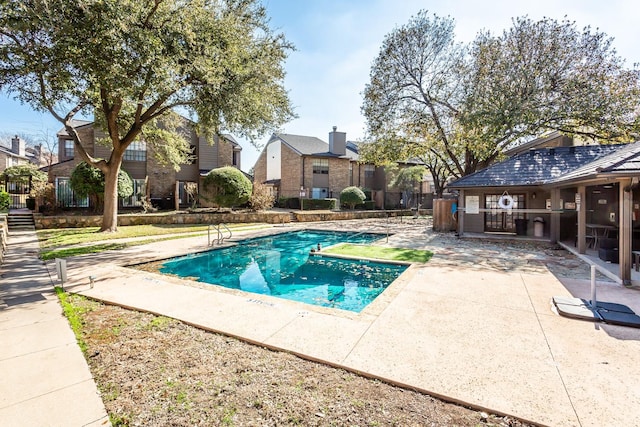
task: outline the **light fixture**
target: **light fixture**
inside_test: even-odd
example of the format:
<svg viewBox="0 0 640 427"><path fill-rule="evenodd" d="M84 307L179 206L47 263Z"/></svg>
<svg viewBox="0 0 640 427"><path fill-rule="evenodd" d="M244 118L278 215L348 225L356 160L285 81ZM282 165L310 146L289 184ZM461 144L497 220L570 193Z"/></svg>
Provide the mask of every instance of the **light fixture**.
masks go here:
<svg viewBox="0 0 640 427"><path fill-rule="evenodd" d="M531 199L536 199L536 194L534 191L531 196L533 198Z"/></svg>

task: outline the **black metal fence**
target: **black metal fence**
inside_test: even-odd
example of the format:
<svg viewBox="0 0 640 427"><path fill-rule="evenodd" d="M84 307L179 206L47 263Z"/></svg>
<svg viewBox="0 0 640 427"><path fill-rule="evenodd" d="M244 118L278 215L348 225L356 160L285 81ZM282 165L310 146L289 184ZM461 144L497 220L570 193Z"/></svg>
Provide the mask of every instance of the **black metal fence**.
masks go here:
<svg viewBox="0 0 640 427"><path fill-rule="evenodd" d="M58 177L56 180L56 199L59 207L64 208L85 208L89 207L89 197L80 197L75 195L71 187L69 178Z"/></svg>
<svg viewBox="0 0 640 427"><path fill-rule="evenodd" d="M10 209L18 209L27 207L27 198L29 197L30 189L29 183L15 182L11 181L7 181L4 186L6 191L10 197Z"/></svg>

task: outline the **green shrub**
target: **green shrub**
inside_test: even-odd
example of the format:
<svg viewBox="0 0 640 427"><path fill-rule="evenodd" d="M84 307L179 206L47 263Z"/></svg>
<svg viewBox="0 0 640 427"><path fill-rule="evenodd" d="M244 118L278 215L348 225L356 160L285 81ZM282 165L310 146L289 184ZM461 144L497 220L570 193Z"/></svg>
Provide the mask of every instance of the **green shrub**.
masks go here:
<svg viewBox="0 0 640 427"><path fill-rule="evenodd" d="M372 190L368 188L361 188L361 189L365 195L365 200L372 200Z"/></svg>
<svg viewBox="0 0 640 427"><path fill-rule="evenodd" d="M4 211L8 210L11 202L11 198L8 192L4 191L5 190L0 190L0 211Z"/></svg>
<svg viewBox="0 0 640 427"><path fill-rule="evenodd" d="M203 182L204 190L208 193L207 197L219 207L231 207L241 205L247 203L250 199L252 192L252 183L239 169L230 166L214 169L207 174Z"/></svg>
<svg viewBox="0 0 640 427"><path fill-rule="evenodd" d="M133 181L129 173L121 169L118 176L117 191L118 197L121 198L132 196L134 192Z"/></svg>
<svg viewBox="0 0 640 427"><path fill-rule="evenodd" d="M340 196L340 200L341 204L346 205L353 210L356 205L363 203L366 198L365 194L360 188L353 186L345 188L341 191Z"/></svg>
<svg viewBox="0 0 640 427"><path fill-rule="evenodd" d="M105 185L105 177L103 172L85 162L81 162L76 166L72 172L70 181L71 187L76 194L81 197L89 197L93 199L96 209L100 206L104 197ZM118 197L130 197L133 193L133 182L129 174L125 171L121 169L118 176Z"/></svg>
<svg viewBox="0 0 640 427"><path fill-rule="evenodd" d="M276 201L275 206L279 208L287 208L287 204L289 200L289 198L285 197L281 197Z"/></svg>
<svg viewBox="0 0 640 427"><path fill-rule="evenodd" d="M277 207L281 208L290 209L300 209L300 199L297 197L280 197L277 203Z"/></svg>
<svg viewBox="0 0 640 427"><path fill-rule="evenodd" d="M375 210L375 201L371 200L365 200L364 203L356 205L357 210L358 209L367 210Z"/></svg>
<svg viewBox="0 0 640 427"><path fill-rule="evenodd" d="M323 199L302 199L303 205L303 210L334 210L337 204L337 200L333 198L327 198Z"/></svg>
<svg viewBox="0 0 640 427"><path fill-rule="evenodd" d="M9 167L2 172L4 179L9 181L27 184L31 181L47 181L47 176L44 172L40 171L36 165L29 163L30 164L25 164L13 166Z"/></svg>

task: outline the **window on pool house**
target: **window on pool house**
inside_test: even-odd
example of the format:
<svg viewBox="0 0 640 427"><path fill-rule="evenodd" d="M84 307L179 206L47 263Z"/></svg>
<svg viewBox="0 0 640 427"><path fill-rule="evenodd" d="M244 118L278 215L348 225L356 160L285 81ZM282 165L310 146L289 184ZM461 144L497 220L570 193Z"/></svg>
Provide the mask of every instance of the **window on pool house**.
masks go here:
<svg viewBox="0 0 640 427"><path fill-rule="evenodd" d="M146 161L146 153L147 149L146 146L146 142L142 141L134 141L129 145L125 151L124 156L124 160L131 161Z"/></svg>
<svg viewBox="0 0 640 427"><path fill-rule="evenodd" d="M328 174L329 170L329 163L328 159L314 159L313 162L313 173L316 174Z"/></svg>

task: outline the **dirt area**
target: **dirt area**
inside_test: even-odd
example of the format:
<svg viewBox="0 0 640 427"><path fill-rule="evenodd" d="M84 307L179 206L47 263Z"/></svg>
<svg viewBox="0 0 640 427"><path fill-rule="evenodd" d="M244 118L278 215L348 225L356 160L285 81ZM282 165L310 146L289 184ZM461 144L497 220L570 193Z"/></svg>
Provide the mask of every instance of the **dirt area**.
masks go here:
<svg viewBox="0 0 640 427"><path fill-rule="evenodd" d="M113 424L125 426L273 426L288 425L321 426L472 426L484 425L513 426L527 425L512 418L495 416L436 399L427 395L393 386L383 382L303 359L288 353L274 351L229 337L204 331L171 319L105 305L72 295L69 300L80 309L89 364Z"/></svg>

